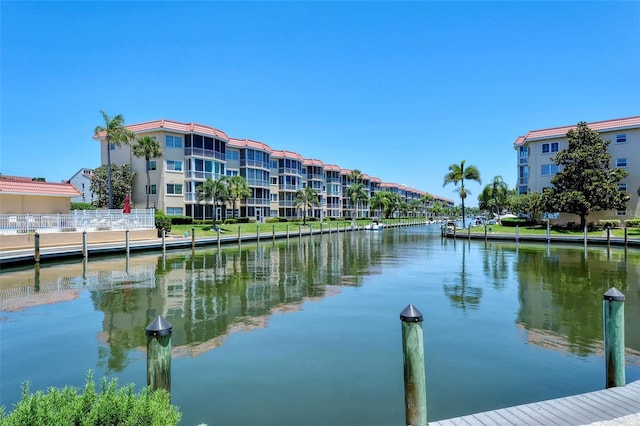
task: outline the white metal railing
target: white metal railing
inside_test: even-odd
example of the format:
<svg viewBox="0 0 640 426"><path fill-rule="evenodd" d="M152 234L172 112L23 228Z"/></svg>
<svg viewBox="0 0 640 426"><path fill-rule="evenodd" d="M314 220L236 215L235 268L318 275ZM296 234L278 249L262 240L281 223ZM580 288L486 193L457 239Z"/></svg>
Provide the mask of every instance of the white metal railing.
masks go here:
<svg viewBox="0 0 640 426"><path fill-rule="evenodd" d="M110 210L74 210L67 214L0 214L0 234L7 235L33 232L44 233L71 231L125 230L144 229L155 229L154 209L132 209L130 213L124 213L120 208Z"/></svg>

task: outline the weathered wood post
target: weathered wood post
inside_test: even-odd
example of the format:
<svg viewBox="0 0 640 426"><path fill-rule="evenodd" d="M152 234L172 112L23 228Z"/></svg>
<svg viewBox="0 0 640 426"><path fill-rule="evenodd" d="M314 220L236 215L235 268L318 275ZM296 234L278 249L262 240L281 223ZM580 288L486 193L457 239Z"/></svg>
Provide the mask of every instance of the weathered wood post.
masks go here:
<svg viewBox="0 0 640 426"><path fill-rule="evenodd" d="M39 233L36 232L34 236L34 258L36 263L40 263L40 237Z"/></svg>
<svg viewBox="0 0 640 426"><path fill-rule="evenodd" d="M604 294L603 310L604 332L605 359L606 373L606 388L614 387L625 386L625 347L624 324L624 305L625 295L618 290L614 286Z"/></svg>
<svg viewBox="0 0 640 426"><path fill-rule="evenodd" d="M241 226L238 226L238 246L241 247Z"/></svg>
<svg viewBox="0 0 640 426"><path fill-rule="evenodd" d="M162 248L163 254L166 250L166 232L165 228L162 228L161 231L162 244Z"/></svg>
<svg viewBox="0 0 640 426"><path fill-rule="evenodd" d="M624 245L625 247L628 246L628 229L625 225L624 230Z"/></svg>
<svg viewBox="0 0 640 426"><path fill-rule="evenodd" d="M426 380L424 358L423 331L422 323L423 317L419 310L410 304L400 313L400 317L402 324L402 333L404 376L405 404L405 410L406 424L414 426L427 426L427 418Z"/></svg>
<svg viewBox="0 0 640 426"><path fill-rule="evenodd" d="M607 233L607 244L609 247L610 243L611 230L610 226L607 226L606 231L607 229L606 235Z"/></svg>
<svg viewBox="0 0 640 426"><path fill-rule="evenodd" d="M192 228L191 231L191 244L192 248L195 248L195 228Z"/></svg>
<svg viewBox="0 0 640 426"><path fill-rule="evenodd" d="M301 224L298 224L299 228L299 237L300 239L302 235L301 230Z"/></svg>
<svg viewBox="0 0 640 426"><path fill-rule="evenodd" d="M127 256L130 252L130 231L127 229L125 232L125 249Z"/></svg>
<svg viewBox="0 0 640 426"><path fill-rule="evenodd" d="M471 238L471 227L470 225L467 229L468 236L468 240L472 239Z"/></svg>
<svg viewBox="0 0 640 426"><path fill-rule="evenodd" d="M487 240L487 225L485 221L484 230L484 237L486 243Z"/></svg>
<svg viewBox="0 0 640 426"><path fill-rule="evenodd" d="M87 242L87 233L85 229L82 234L82 254L85 259L88 257Z"/></svg>
<svg viewBox="0 0 640 426"><path fill-rule="evenodd" d="M323 224L321 220L320 225L320 234L324 233L323 232Z"/></svg>
<svg viewBox="0 0 640 426"><path fill-rule="evenodd" d="M258 244L260 241L259 225L257 225L256 228L256 238Z"/></svg>
<svg viewBox="0 0 640 426"><path fill-rule="evenodd" d="M518 242L519 240L519 225L516 225L515 234L515 241Z"/></svg>
<svg viewBox="0 0 640 426"><path fill-rule="evenodd" d="M272 241L275 242L275 225L272 225Z"/></svg>
<svg viewBox="0 0 640 426"><path fill-rule="evenodd" d="M217 241L218 251L220 248L221 243L220 238L220 234L221 232L219 226L217 229Z"/></svg>
<svg viewBox="0 0 640 426"><path fill-rule="evenodd" d="M159 316L146 327L145 333L147 337L147 386L150 386L152 390L160 389L164 389L171 393L171 356L172 342L171 340L172 326L169 322L160 316Z"/></svg>
<svg viewBox="0 0 640 426"><path fill-rule="evenodd" d="M588 242L588 228L586 225L584 228L584 245L586 249Z"/></svg>
<svg viewBox="0 0 640 426"><path fill-rule="evenodd" d="M286 227L286 231L287 241L289 241L289 224L287 224Z"/></svg>
<svg viewBox="0 0 640 426"><path fill-rule="evenodd" d="M546 233L546 238L548 244L550 241L550 225L549 220L547 220Z"/></svg>

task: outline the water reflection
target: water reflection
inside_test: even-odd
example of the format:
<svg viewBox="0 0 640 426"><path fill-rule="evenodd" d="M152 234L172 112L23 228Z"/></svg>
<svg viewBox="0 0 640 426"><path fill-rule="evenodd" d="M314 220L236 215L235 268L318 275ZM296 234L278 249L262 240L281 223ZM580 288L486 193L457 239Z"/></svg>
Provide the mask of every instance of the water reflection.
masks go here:
<svg viewBox="0 0 640 426"><path fill-rule="evenodd" d="M481 287L472 285L474 282L469 279L467 269L467 253L470 248L470 242L464 242L460 243L453 241L454 247L454 251L458 251L459 247L461 252L460 273L451 280L453 284L444 283L444 292L451 301L452 306L463 311L470 310L475 310L479 308L481 296L483 291Z"/></svg>

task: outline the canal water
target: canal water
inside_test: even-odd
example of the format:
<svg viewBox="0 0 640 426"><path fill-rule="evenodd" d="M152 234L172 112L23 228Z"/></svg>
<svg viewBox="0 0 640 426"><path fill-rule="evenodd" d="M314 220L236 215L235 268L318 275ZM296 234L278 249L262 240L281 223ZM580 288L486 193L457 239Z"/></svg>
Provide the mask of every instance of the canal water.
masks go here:
<svg viewBox="0 0 640 426"><path fill-rule="evenodd" d="M404 425L404 402L400 312L411 303L423 313L429 421L600 389L604 387L602 295L613 286L625 293L627 363L626 381L640 380L640 251L634 249L533 244L441 239L438 226L419 226L373 232L354 232L254 243L231 247L178 251L94 259L23 268L4 268L0 274L0 404L9 410L20 397L22 383L29 380L32 390L69 385L81 388L90 369L96 378L116 377L121 385L134 383L137 390L146 384L145 327L159 314L173 324L172 401L183 413L182 425Z"/></svg>

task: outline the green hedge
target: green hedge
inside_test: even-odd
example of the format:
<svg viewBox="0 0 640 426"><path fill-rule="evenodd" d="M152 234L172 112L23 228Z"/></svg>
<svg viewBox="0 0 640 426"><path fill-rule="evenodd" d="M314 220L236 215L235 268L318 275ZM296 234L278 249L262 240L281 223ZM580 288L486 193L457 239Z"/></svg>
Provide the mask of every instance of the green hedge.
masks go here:
<svg viewBox="0 0 640 426"><path fill-rule="evenodd" d="M171 215L173 216L168 216L170 219L172 224L177 225L192 224L194 223L194 219L192 217L188 216L175 216Z"/></svg>
<svg viewBox="0 0 640 426"><path fill-rule="evenodd" d="M629 219L625 221L625 226L628 227L640 227L640 219Z"/></svg>
<svg viewBox="0 0 640 426"><path fill-rule="evenodd" d="M597 226L603 228L615 228L620 227L621 221L617 219L607 219L605 220L598 220L597 222Z"/></svg>
<svg viewBox="0 0 640 426"><path fill-rule="evenodd" d="M534 222L528 219L520 218L505 218L501 219L501 224L506 227L526 226L530 226L534 224Z"/></svg>
<svg viewBox="0 0 640 426"><path fill-rule="evenodd" d="M161 229L164 228L167 233L171 231L171 227L172 223L170 217L166 215L163 211L157 210L155 214L155 225L158 230L158 236L161 236Z"/></svg>
<svg viewBox="0 0 640 426"><path fill-rule="evenodd" d="M78 394L76 388L66 387L60 390L51 386L46 392L38 391L33 394L29 394L29 382L24 383L22 398L15 406L13 411L5 415L4 410L0 411L0 422L3 426L24 425L80 425L84 426L101 425L177 425L181 417L179 410L170 403L170 394L164 390L152 391L147 387L137 394L133 390L133 383L117 389L117 379L102 379L102 391L96 392L92 374L90 371L87 376L87 381L82 394Z"/></svg>

